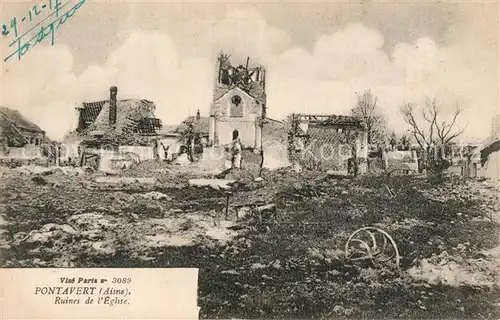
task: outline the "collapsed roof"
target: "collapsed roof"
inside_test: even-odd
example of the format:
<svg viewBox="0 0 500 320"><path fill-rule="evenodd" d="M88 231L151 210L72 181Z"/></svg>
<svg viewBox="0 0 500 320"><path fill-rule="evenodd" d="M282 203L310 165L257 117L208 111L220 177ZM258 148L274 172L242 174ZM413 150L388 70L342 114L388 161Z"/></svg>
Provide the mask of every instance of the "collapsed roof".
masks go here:
<svg viewBox="0 0 500 320"><path fill-rule="evenodd" d="M35 134L41 134L45 139L45 132L35 124L28 120L18 111L6 107L0 106L0 140L2 145L7 145L13 147L21 147L29 143L29 139L25 135L26 133Z"/></svg>
<svg viewBox="0 0 500 320"><path fill-rule="evenodd" d="M190 116L184 120L174 131L176 133L181 133L186 131L191 124L193 127L193 131L201 133L203 135L207 135L208 137L209 131L209 124L210 118L208 117L200 117L198 118L194 116Z"/></svg>
<svg viewBox="0 0 500 320"><path fill-rule="evenodd" d="M292 123L297 124L294 126L295 134L298 135L303 135L307 134L308 129L310 126L319 127L328 127L328 126L340 128L352 128L360 131L364 131L366 129L364 125L362 120L354 116L336 115L303 114L295 113L291 115L291 119Z"/></svg>
<svg viewBox="0 0 500 320"><path fill-rule="evenodd" d="M8 131L10 126L14 125L18 129L32 132L46 134L43 130L35 124L28 120L17 110L11 109L6 107L0 106L0 125L3 132Z"/></svg>
<svg viewBox="0 0 500 320"><path fill-rule="evenodd" d="M218 58L218 76L213 99L214 101L219 99L228 92L234 88L237 87L243 90L261 103L266 104L265 83L265 68L261 66L253 67L249 67L249 58L247 59L246 66L241 65L237 66L233 66L229 60L230 56L221 52Z"/></svg>
<svg viewBox="0 0 500 320"><path fill-rule="evenodd" d="M110 87L110 99L93 102L85 102L76 109L79 111L79 117L78 126L76 130L68 135L65 140L91 140L95 138L100 139L114 140L121 144L143 144L148 136L156 136L162 128L161 120L156 118L154 113L156 106L152 101L141 99L132 99L116 100L117 87Z"/></svg>
<svg viewBox="0 0 500 320"><path fill-rule="evenodd" d="M109 123L110 104L109 101L103 101L91 103L83 103L83 107L80 111L84 121L83 127L78 128L81 134L88 134L95 131L110 132L110 131L121 132L131 132L141 134L156 134L157 130L161 129L161 121L155 117L154 113L156 106L153 102L146 100L129 99L116 101L116 123L113 125Z"/></svg>

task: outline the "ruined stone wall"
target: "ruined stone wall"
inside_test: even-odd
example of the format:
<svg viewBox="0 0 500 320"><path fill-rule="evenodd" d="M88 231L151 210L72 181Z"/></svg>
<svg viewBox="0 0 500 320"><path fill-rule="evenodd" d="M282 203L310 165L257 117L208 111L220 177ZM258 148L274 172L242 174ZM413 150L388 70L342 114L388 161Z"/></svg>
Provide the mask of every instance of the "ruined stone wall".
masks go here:
<svg viewBox="0 0 500 320"><path fill-rule="evenodd" d="M492 136L495 137L499 137L500 135L500 115L497 115L493 117L492 124Z"/></svg>
<svg viewBox="0 0 500 320"><path fill-rule="evenodd" d="M489 179L494 180L500 180L500 151L499 153L498 151L491 154L490 155L485 163L481 168L479 171L479 176Z"/></svg>
<svg viewBox="0 0 500 320"><path fill-rule="evenodd" d="M218 140L220 145L231 143L232 139L232 134L233 130L238 130L241 142L244 147L254 147L255 139L255 120L233 119L227 119L229 118L218 121L216 125L217 129Z"/></svg>
<svg viewBox="0 0 500 320"><path fill-rule="evenodd" d="M155 158L154 146L119 146L118 151L120 153L132 153L137 155L140 161L156 159Z"/></svg>
<svg viewBox="0 0 500 320"><path fill-rule="evenodd" d="M9 152L8 155L10 158L29 159L38 159L43 157L41 150L39 147L31 145L27 145L27 146L20 148L9 148Z"/></svg>
<svg viewBox="0 0 500 320"><path fill-rule="evenodd" d="M289 160L300 165L303 169L326 171L330 170L343 172L348 170L348 159L352 157L352 148L355 143L357 150L357 157L361 162L359 166L360 173L366 172L366 158L365 158L367 146L362 132L360 132L358 137L355 142L349 142L350 137L347 135L345 130L352 130L348 126L342 125L326 125L315 123L309 123L306 128L307 136L295 136L294 142L289 151Z"/></svg>
<svg viewBox="0 0 500 320"><path fill-rule="evenodd" d="M288 138L285 124L281 122L267 119L264 124L262 131L262 145L264 153L264 167L267 168L272 169L289 166L290 162L288 158Z"/></svg>

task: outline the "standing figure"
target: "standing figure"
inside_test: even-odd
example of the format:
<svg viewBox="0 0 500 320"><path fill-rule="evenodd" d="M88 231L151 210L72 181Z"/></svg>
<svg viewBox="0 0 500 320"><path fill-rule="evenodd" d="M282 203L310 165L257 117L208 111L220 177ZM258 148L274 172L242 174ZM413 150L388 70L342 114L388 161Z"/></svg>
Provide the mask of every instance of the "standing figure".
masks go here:
<svg viewBox="0 0 500 320"><path fill-rule="evenodd" d="M234 169L236 168L239 169L241 168L241 156L242 148L241 143L239 137L239 132L236 130L234 130L232 135L233 137L231 149L231 168Z"/></svg>

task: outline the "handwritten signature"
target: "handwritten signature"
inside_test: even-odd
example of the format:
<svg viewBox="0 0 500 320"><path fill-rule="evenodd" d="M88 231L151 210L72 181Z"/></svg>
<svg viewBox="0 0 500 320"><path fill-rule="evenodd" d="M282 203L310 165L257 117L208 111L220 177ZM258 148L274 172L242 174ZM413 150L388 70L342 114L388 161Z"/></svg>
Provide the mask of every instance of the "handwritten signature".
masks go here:
<svg viewBox="0 0 500 320"><path fill-rule="evenodd" d="M51 41L51 45L55 45L55 31L62 25L63 25L85 4L86 0L80 0L71 7L68 5L72 4L72 0L62 4L61 0L49 0L48 4L51 13L26 32L21 35L18 35L18 22L16 18L13 18L10 23L10 31L7 25L2 25L2 35L7 35L11 32L15 35L16 39L9 44L9 48L13 47L17 48L5 58L3 62L6 62L13 57L17 56L19 60L32 48L49 37ZM24 17L20 20L24 22L27 19L32 22L33 16L37 16L41 13L41 9L35 5L28 13L28 18ZM48 6L44 3L40 8L44 9Z"/></svg>

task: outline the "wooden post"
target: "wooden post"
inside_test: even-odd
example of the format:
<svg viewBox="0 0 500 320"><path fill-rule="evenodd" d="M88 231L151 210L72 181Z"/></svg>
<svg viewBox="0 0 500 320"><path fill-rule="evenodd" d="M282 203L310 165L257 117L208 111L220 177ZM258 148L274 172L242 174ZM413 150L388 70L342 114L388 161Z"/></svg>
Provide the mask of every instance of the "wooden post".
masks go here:
<svg viewBox="0 0 500 320"><path fill-rule="evenodd" d="M262 72L262 86L264 91L265 91L266 85L266 78L265 69L263 69Z"/></svg>
<svg viewBox="0 0 500 320"><path fill-rule="evenodd" d="M228 218L229 203L229 199L230 195L229 193L226 193L226 201L225 216L225 220L229 219Z"/></svg>
<svg viewBox="0 0 500 320"><path fill-rule="evenodd" d="M79 165L80 167L84 166L85 158L85 145L81 145L83 144L79 145L81 146L81 150L80 150L81 152L79 156Z"/></svg>

